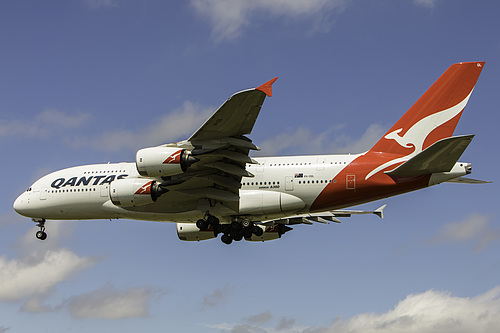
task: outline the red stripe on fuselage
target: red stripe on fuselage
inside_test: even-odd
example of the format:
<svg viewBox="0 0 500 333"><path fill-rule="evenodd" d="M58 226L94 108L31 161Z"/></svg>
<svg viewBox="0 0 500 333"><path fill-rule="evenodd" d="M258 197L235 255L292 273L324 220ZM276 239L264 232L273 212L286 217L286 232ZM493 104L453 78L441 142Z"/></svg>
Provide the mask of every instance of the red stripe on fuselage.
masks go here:
<svg viewBox="0 0 500 333"><path fill-rule="evenodd" d="M318 212L338 209L373 201L427 187L430 179L430 175L424 175L416 177L393 178L385 174L383 171L391 170L401 163L391 166L380 172L365 180L367 174L375 168L392 159L399 155L380 153L368 153L358 157L343 169L323 190L312 204L310 210L312 212Z"/></svg>

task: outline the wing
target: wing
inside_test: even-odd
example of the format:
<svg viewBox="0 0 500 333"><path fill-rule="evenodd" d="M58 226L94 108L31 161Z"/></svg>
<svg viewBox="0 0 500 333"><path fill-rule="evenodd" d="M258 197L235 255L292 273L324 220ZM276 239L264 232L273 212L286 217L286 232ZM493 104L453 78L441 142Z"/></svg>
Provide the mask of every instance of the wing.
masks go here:
<svg viewBox="0 0 500 333"><path fill-rule="evenodd" d="M245 168L247 163L257 163L249 157L249 150L260 150L246 135L251 133L254 125L266 96L272 96L272 85L278 78L274 78L259 87L239 92L231 96L188 140L178 144L192 148L191 154L198 160L185 173L166 178L160 186L166 189L187 195L200 202L203 207L198 207L199 210L207 210L218 202L234 210L238 211L239 193L242 177L254 177Z"/></svg>
<svg viewBox="0 0 500 333"><path fill-rule="evenodd" d="M384 205L373 211L347 210L340 210L330 211L318 213L306 214L298 215L280 219L265 221L260 224L271 226L278 224L292 225L297 224L307 224L311 225L315 222L322 223L331 223L329 222L341 223L341 220L337 219L340 217L350 217L351 215L366 214L374 214L383 219L383 211L387 205Z"/></svg>
<svg viewBox="0 0 500 333"><path fill-rule="evenodd" d="M272 96L272 85L278 78L274 78L259 87L239 92L230 97L188 140L196 147L207 145L210 142L232 137L239 138L244 135L250 134L266 96Z"/></svg>

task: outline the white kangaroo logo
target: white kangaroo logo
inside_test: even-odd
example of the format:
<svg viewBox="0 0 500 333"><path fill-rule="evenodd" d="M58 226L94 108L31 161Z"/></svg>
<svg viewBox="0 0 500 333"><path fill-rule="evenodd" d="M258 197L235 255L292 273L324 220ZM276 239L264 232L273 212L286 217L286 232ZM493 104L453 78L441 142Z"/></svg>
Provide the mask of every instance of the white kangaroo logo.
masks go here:
<svg viewBox="0 0 500 333"><path fill-rule="evenodd" d="M411 158L419 153L423 150L423 145L427 137L432 131L450 120L459 114L465 107L472 93L472 90L467 97L459 103L447 109L432 114L418 121L402 136L399 135L403 128L398 129L386 135L384 138L395 140L401 147L408 148L414 147L414 151L407 155L389 161L379 166L370 172L365 178L366 180L378 172L392 165L409 160Z"/></svg>

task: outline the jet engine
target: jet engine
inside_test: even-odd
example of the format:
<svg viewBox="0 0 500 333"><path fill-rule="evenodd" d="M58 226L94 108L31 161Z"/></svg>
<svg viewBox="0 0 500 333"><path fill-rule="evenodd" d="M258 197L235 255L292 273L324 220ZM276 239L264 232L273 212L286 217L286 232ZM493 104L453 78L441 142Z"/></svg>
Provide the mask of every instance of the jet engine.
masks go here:
<svg viewBox="0 0 500 333"><path fill-rule="evenodd" d="M185 172L189 166L198 161L198 159L192 156L190 152L185 149L181 149L173 147L158 146L156 147L145 148L138 151L136 155L136 164L139 174L143 176L156 177L169 176Z"/></svg>
<svg viewBox="0 0 500 333"><path fill-rule="evenodd" d="M177 233L180 240L187 241L197 241L211 239L216 237L211 226L209 229L202 231L193 223L177 223Z"/></svg>
<svg viewBox="0 0 500 333"><path fill-rule="evenodd" d="M155 180L139 178L126 178L113 181L110 185L110 198L114 205L121 207L129 207L148 204L155 202L159 196L165 192L158 184Z"/></svg>

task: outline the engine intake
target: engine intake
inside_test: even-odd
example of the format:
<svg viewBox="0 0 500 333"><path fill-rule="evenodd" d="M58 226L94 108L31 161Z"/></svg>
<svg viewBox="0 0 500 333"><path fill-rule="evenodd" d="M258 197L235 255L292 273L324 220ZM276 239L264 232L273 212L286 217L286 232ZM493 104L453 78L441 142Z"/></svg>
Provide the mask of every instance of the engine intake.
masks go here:
<svg viewBox="0 0 500 333"><path fill-rule="evenodd" d="M169 176L179 174L186 171L189 166L198 161L198 159L192 156L190 152L185 149L181 149L172 147L159 146L155 147L145 148L138 151L136 155L136 166L139 173L141 176L157 177Z"/></svg>

